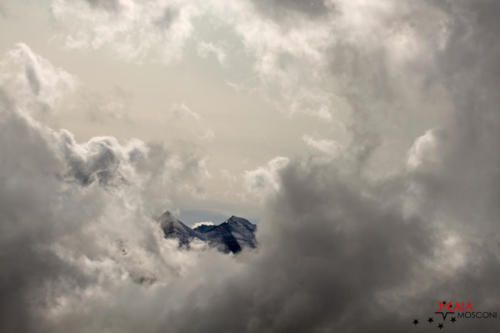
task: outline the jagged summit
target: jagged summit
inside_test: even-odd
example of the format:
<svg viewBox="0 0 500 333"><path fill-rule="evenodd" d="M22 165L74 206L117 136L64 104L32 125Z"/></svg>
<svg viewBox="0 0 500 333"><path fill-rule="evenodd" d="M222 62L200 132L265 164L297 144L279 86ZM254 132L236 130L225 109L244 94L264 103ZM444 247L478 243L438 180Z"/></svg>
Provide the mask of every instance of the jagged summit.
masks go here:
<svg viewBox="0 0 500 333"><path fill-rule="evenodd" d="M255 248L256 244L255 235L256 225L245 219L237 216L232 216L221 224L217 225L201 225L192 229L179 220L168 211L167 211L158 218L166 239L167 238L177 238L179 241L179 246L189 246L190 241L195 238L208 242L211 246L215 247L221 251L226 252L238 253L245 247Z"/></svg>
<svg viewBox="0 0 500 333"><path fill-rule="evenodd" d="M165 236L171 238L175 238L179 239L179 246L188 245L191 239L197 237L197 233L190 228L181 221L176 218L173 214L167 211L161 215L158 220L163 231Z"/></svg>

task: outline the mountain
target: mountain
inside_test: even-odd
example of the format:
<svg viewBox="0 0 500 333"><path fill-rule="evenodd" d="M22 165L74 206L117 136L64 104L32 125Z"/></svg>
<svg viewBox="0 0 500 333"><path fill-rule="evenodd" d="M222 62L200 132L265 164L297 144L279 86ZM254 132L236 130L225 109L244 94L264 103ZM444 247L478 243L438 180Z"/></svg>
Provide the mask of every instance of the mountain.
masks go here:
<svg viewBox="0 0 500 333"><path fill-rule="evenodd" d="M217 225L202 225L192 229L176 218L171 213L167 211L158 219L161 227L164 233L165 238L175 238L179 240L179 247L185 246L188 247L191 240L196 238L208 242L208 244L223 252L239 253L245 247L256 248L256 241L255 237L256 225L241 217L232 216L221 224Z"/></svg>
<svg viewBox="0 0 500 333"><path fill-rule="evenodd" d="M199 233L203 239L207 241L212 245L225 252L231 252L235 253L240 252L243 247L247 247L256 248L255 232L256 230L256 225L241 217L231 216L228 220L216 226L207 226L203 225L194 229L194 231Z"/></svg>
<svg viewBox="0 0 500 333"><path fill-rule="evenodd" d="M166 238L177 238L179 241L179 246L185 246L189 245L190 240L194 238L199 238L199 234L179 220L168 211L160 216L158 220Z"/></svg>

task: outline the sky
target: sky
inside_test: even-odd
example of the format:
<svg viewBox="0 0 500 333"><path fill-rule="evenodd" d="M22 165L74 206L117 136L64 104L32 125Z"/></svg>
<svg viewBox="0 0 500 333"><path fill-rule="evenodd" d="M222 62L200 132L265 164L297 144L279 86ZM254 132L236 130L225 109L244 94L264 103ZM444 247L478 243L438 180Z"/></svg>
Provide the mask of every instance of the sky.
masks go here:
<svg viewBox="0 0 500 333"><path fill-rule="evenodd" d="M427 322L441 301L471 302L476 311L499 311L500 237L500 150L500 94L499 4L492 0L309 0L191 0L0 0L0 332L398 332L437 329ZM165 239L155 218L168 209L189 225L204 221L219 223L231 215L243 216L258 224L256 249L226 256L200 242L187 249L178 249L175 241ZM455 332L498 332L499 320L473 319L443 324Z"/></svg>

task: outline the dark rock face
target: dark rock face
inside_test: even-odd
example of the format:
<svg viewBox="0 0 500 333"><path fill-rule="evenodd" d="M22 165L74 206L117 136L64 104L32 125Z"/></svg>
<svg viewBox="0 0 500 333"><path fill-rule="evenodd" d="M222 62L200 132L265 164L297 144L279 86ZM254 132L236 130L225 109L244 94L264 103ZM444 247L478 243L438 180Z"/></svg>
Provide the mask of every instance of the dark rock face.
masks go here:
<svg viewBox="0 0 500 333"><path fill-rule="evenodd" d="M188 247L191 240L195 238L208 242L212 246L223 252L230 253L228 252L236 253L240 252L244 247L256 248L256 241L255 237L256 225L241 217L232 216L224 222L218 225L203 225L199 226L193 230L179 220L174 217L171 213L167 211L158 219L166 238L178 238L180 247L184 246Z"/></svg>
<svg viewBox="0 0 500 333"><path fill-rule="evenodd" d="M205 233L217 227L216 225L201 225L194 229L194 230L198 232Z"/></svg>
<svg viewBox="0 0 500 333"><path fill-rule="evenodd" d="M191 239L194 238L199 238L198 233L194 231L189 227L179 220L168 211L161 215L159 219L160 225L163 231L166 238L177 238L179 241L179 246L188 246Z"/></svg>
<svg viewBox="0 0 500 333"><path fill-rule="evenodd" d="M213 228L196 228L195 231L200 232L204 238L204 239L224 252L231 252L236 253L241 251L242 247L256 248L256 244L255 237L256 225L243 218L232 216L228 220L217 226L209 226Z"/></svg>

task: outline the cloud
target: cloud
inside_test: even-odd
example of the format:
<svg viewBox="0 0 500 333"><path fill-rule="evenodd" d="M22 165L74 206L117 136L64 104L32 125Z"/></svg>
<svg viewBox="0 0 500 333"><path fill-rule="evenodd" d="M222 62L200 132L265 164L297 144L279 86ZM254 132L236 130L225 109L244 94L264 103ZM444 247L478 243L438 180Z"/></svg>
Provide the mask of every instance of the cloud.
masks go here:
<svg viewBox="0 0 500 333"><path fill-rule="evenodd" d="M106 5L107 1L78 2L62 0L53 0L52 11L56 19L63 28L59 36L69 48L78 48L109 49L125 60L140 62L160 61L166 63L182 61L185 49L189 41L194 41L197 46L196 50L201 57L215 56L219 63L226 64L229 60L225 45L234 45L234 40L199 40L195 32L204 26L196 24L197 20L211 20L218 25L225 26L241 40L236 46L251 55L254 62L254 70L265 87L259 92L271 99L278 109L288 114L301 113L309 114L324 119L331 119L332 93L323 89L326 84L324 72L326 63L321 53L328 47L332 28L325 21L320 24L299 18L297 20L275 21L262 14L268 12L256 9L255 3L247 1L235 1L230 4L226 4L216 1L195 1L190 3L175 1L153 1L146 4L140 1L128 0L113 1L114 6ZM294 13L299 13L303 10L312 9L312 13L323 10L323 6L319 0L306 6L296 1L281 2L277 1L266 7L280 9L292 8ZM287 9L284 14L275 15L281 18L289 18L291 12ZM260 1L256 8L265 7ZM118 6L118 10L109 8ZM328 9L324 15L330 15Z"/></svg>
<svg viewBox="0 0 500 333"><path fill-rule="evenodd" d="M131 122L131 106L134 101L134 95L129 91L125 90L118 86L116 86L106 91L97 91L87 86L81 85L77 92L76 97L70 105L65 109L68 113L75 112L75 108L82 108L87 116L88 120L94 123L113 123L118 121L127 122Z"/></svg>
<svg viewBox="0 0 500 333"><path fill-rule="evenodd" d="M500 156L494 148L499 141L500 117L498 113L497 72L498 43L492 43L498 23L492 13L500 8L492 2L475 3L461 2L445 8L451 24L444 49L433 48L432 61L438 70L421 71L418 57L404 65L390 54L373 60L391 62L377 73L361 73L352 77L356 83L363 78L369 79L360 85L364 89L349 96L358 109L354 119L360 122L367 118L366 109L378 100L408 102L426 95L419 91L409 99L399 95L414 88L425 89L418 84L391 87L400 80L387 75L394 66L436 82L430 89L446 89L447 94L441 95L452 108L443 121L421 132L408 149L408 155L400 154L403 164L396 175L374 178L358 170L370 170L372 160L383 145L366 143L372 132L386 141L390 136L370 121L352 129L354 138L346 148L348 163L328 162L304 158L290 160L279 173L279 189L268 203L269 209L258 230L259 250L250 260L247 270L224 281L223 287L197 292L194 298L216 300L194 310L199 326L185 317L177 320L179 331L305 332L337 331L342 332L399 332L409 330L414 317L425 318L433 312L438 299L469 300L479 309L495 312L500 304L496 277L500 269L498 241L498 160ZM463 321L453 329L460 332L475 330L495 332L496 324L489 321ZM251 179L265 179L260 184L273 184L269 165L256 170ZM215 319L222 313L231 313L231 318L222 321ZM419 107L433 109L424 100L417 99ZM366 69L363 64L353 63L353 71ZM354 49L354 54L363 58L370 55ZM391 7L374 9L390 10L391 16L399 13ZM410 107L406 112L418 112Z"/></svg>
<svg viewBox="0 0 500 333"><path fill-rule="evenodd" d="M139 163L146 158L148 151L148 147L142 142L138 140L133 140L123 147L115 137L95 137L84 144L77 144L72 134L67 131L62 131L59 135L62 147L68 166L68 170L65 176L78 182L83 185L88 185L96 181L104 185L109 185L118 182L130 182L135 176L133 166Z"/></svg>
<svg viewBox="0 0 500 333"><path fill-rule="evenodd" d="M323 153L328 155L335 156L339 154L341 149L339 145L334 141L333 140L321 139L315 139L312 137L308 135L304 135L302 138L305 143L309 146Z"/></svg>
<svg viewBox="0 0 500 333"><path fill-rule="evenodd" d="M286 157L278 156L269 161L266 166L251 170L246 171L244 176L245 184L247 191L262 199L263 199L268 195L280 190L279 175L279 171L288 165L289 159Z"/></svg>
<svg viewBox="0 0 500 333"><path fill-rule="evenodd" d="M206 120L201 113L193 109L183 102L172 103L165 111L158 114L158 118L164 121L164 126L169 128L169 130L173 136L178 138L179 141L186 141L188 145L194 142L203 143L210 142L215 138L216 134L207 124Z"/></svg>
<svg viewBox="0 0 500 333"><path fill-rule="evenodd" d="M224 65L226 61L226 53L222 47L214 44L210 42L200 42L198 45L197 49L199 56L203 58L207 58L209 55L213 55L221 65Z"/></svg>
<svg viewBox="0 0 500 333"><path fill-rule="evenodd" d="M96 1L79 1L53 0L51 8L53 15L65 28L64 33L60 36L68 47L77 49L82 48L97 49L107 47L121 58L132 61L141 61L150 56L166 63L177 61L180 57L186 41L191 35L192 29L191 19L197 14L197 9L192 5L175 1L151 1L147 3L130 0Z"/></svg>
<svg viewBox="0 0 500 333"><path fill-rule="evenodd" d="M406 2L382 1L372 5L363 1L251 1L241 0L226 4L216 1L194 1L189 3L174 1L152 1L146 5L142 2L127 0L113 1L120 4L120 10L108 10L97 2L71 2L63 0L53 0L52 11L63 28L61 36L68 46L78 48L109 48L125 59L133 61L162 61L166 63L181 61L188 41L194 42L200 56L214 55L221 64L230 61L230 55L220 45L242 48L253 60L253 69L259 80L259 93L286 114L306 114L331 122L331 117L360 107L352 104L351 94L369 94L373 92L372 80L388 85L379 88L389 90L387 96L398 96L390 103L397 105L399 100L419 97L402 88L403 84L420 85L420 75L399 84L383 78L384 74L395 78L410 65L424 67L431 66L432 52L443 48L448 34L447 17L439 7L426 3L419 6ZM196 32L204 25L196 25L197 20L213 22L237 36L240 41L236 44L230 40L198 40ZM390 101L383 100L375 106L378 112L387 112L393 107L385 107ZM431 23L426 23L423 17L431 17ZM411 104L406 99L400 103ZM420 86L412 90L419 92Z"/></svg>
<svg viewBox="0 0 500 333"><path fill-rule="evenodd" d="M40 111L49 111L53 110L65 95L73 91L77 84L77 80L70 74L62 69L55 66L42 57L36 54L25 43L18 43L13 49L9 50L0 63L1 74L0 75L0 84L7 93L17 100L18 107L35 112L35 110Z"/></svg>
<svg viewBox="0 0 500 333"><path fill-rule="evenodd" d="M304 1L296 0L270 0L272 1L252 0L260 10L262 10L263 14L267 14L271 13L274 14L276 19L286 17L287 14L291 14L285 11L293 11L300 14L310 16L314 18L328 13L329 9L329 1L321 0Z"/></svg>
<svg viewBox="0 0 500 333"><path fill-rule="evenodd" d="M6 18L8 15L8 9L2 4L0 4L0 17L2 18Z"/></svg>
<svg viewBox="0 0 500 333"><path fill-rule="evenodd" d="M177 251L177 246L164 239L154 215L172 205L178 192L184 191L182 187L190 186L188 179L205 175L204 163L194 155L188 157L172 154L159 145L148 144L136 139L123 144L113 137L95 137L84 143L78 143L68 130L54 130L37 121L16 105L19 99L3 92L10 89L3 81L0 91L0 134L1 170L0 179L1 233L0 240L1 262L6 275L0 282L0 290L3 296L0 305L1 322L0 329L5 332L64 331L69 326L78 330L79 315L70 309L80 308L84 316L93 314L81 307L94 303L97 309L115 302L112 295L120 290L128 293L147 288L152 285L169 285L183 270L196 262L198 255L184 254ZM99 319L88 325L100 326Z"/></svg>
<svg viewBox="0 0 500 333"><path fill-rule="evenodd" d="M120 7L120 1L118 0L85 0L90 6L99 7L103 8L107 10L118 10Z"/></svg>
<svg viewBox="0 0 500 333"><path fill-rule="evenodd" d="M208 226L213 225L215 225L215 223L211 221L203 221L195 223L192 227L192 229L194 229L200 226L204 225Z"/></svg>
<svg viewBox="0 0 500 333"><path fill-rule="evenodd" d="M315 50L326 64L328 76L339 77L339 92L348 102L352 113L351 138L339 160L319 161L307 157L271 159L265 166L245 172L248 189L258 195L274 194L266 198L267 213L258 227L258 250L234 257L225 256L200 245L189 251L178 251L175 242L166 241L149 213L148 203L163 192L173 193L194 175L207 176L203 161L192 155L173 158L161 147L137 142L121 143L110 138L95 138L83 144L76 143L67 132L51 130L15 108L17 100L3 81L0 96L0 241L1 265L8 278L0 280L1 331L83 332L113 330L124 332L327 332L407 332L414 317L422 318L433 312L437 300L471 301L478 310L495 311L500 307L498 280L500 269L498 241L500 137L498 58L500 54L497 38L499 5L492 1L425 2L385 1L375 4L362 1L337 2L339 34L327 48L311 48L308 27L295 37L306 61L297 63L298 67L308 64ZM394 173L378 177L369 172L388 148L384 143L400 139L404 143L409 142L404 153L392 151L397 160ZM495 323L486 320L462 321L454 325L457 332L496 331ZM434 103L444 108L442 120L417 126L413 120L436 111ZM281 39L266 42L267 31L259 54L273 56L280 47L288 48ZM28 84L30 91L43 90L42 80ZM273 33L284 28L268 22ZM443 23L446 33L433 35ZM22 80L30 80L22 67Z"/></svg>
<svg viewBox="0 0 500 333"><path fill-rule="evenodd" d="M195 120L200 120L201 116L196 112L189 108L186 104L182 103L176 103L171 106L169 113L175 118L181 118L186 117L191 118Z"/></svg>

